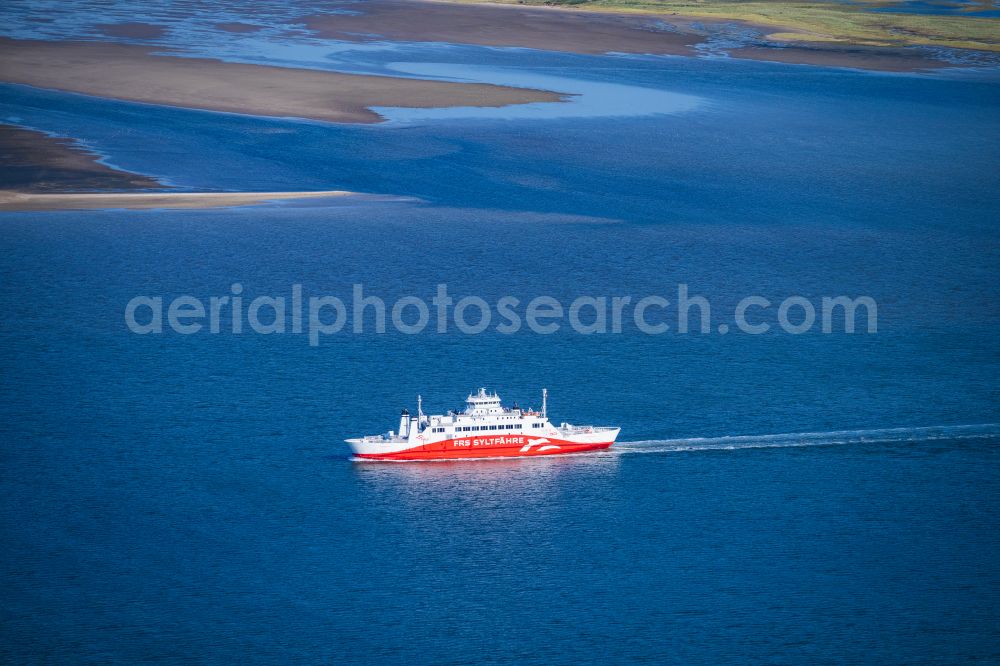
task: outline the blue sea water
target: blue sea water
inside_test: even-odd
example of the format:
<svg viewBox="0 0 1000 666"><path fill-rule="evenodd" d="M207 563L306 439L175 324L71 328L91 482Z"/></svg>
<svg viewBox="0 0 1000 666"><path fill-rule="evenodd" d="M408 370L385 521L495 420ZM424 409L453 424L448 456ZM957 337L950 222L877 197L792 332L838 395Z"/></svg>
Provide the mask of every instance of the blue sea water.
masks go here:
<svg viewBox="0 0 1000 666"><path fill-rule="evenodd" d="M524 83L557 77L569 93L597 91L564 114L419 114L390 110L383 126L353 126L264 119L123 103L14 86L2 87L0 118L86 141L116 165L199 190L347 189L412 198L273 205L228 210L11 213L0 215L0 426L3 553L0 658L11 663L656 663L986 663L999 661L1000 377L998 252L1000 92L994 72L894 75L711 59L592 57L440 46L355 53L357 68L485 80L521 70ZM390 302L406 294L430 299L441 282L457 297L517 298L675 294L679 282L712 302L712 333L649 336L626 324L621 334L447 333L337 333L310 347L305 335L129 333L124 306L135 295L226 295L237 281L245 296L287 296L292 285L349 300L354 283ZM429 411L444 412L480 384L527 405L547 386L553 420L621 425L621 443L607 453L553 459L421 464L359 464L349 460L342 438L389 429L420 392ZM718 334L739 299L752 293L771 298L869 295L878 302L878 333ZM695 102L682 108L656 106L676 95Z"/></svg>

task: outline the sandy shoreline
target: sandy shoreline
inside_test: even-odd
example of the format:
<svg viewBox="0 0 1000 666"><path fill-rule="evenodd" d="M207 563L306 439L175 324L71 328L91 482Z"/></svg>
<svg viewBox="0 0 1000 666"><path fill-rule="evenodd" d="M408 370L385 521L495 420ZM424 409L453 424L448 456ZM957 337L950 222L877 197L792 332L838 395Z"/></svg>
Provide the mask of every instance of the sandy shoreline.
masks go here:
<svg viewBox="0 0 1000 666"><path fill-rule="evenodd" d="M900 49L868 47L829 47L818 45L816 46L789 46L777 48L773 47L750 46L736 48L729 51L729 55L733 58L819 66L849 68L888 72L909 72L942 68L954 66L948 62L917 56L910 52Z"/></svg>
<svg viewBox="0 0 1000 666"><path fill-rule="evenodd" d="M26 128L0 124L0 212L29 211L171 208L218 208L234 206L247 206L282 200L356 196L369 199L373 196L340 190L309 192L181 192L167 189L154 178L113 168L99 162L100 157L70 139L57 138Z"/></svg>
<svg viewBox="0 0 1000 666"><path fill-rule="evenodd" d="M491 85L371 76L222 62L214 59L153 55L153 47L95 42L49 42L0 38L0 81L129 101L271 117L291 117L334 122L375 123L383 119L368 107L428 108L458 106L494 107L537 102L560 102L565 96L555 92Z"/></svg>
<svg viewBox="0 0 1000 666"><path fill-rule="evenodd" d="M196 209L253 205L282 200L314 199L335 197L386 198L340 190L318 191L238 192L182 192L168 189L154 178L117 169L99 162L99 156L69 139L55 138L41 132L0 123L0 212L115 209Z"/></svg>
<svg viewBox="0 0 1000 666"><path fill-rule="evenodd" d="M710 27L742 25L764 34L775 33L776 26L755 24L740 19L685 16L682 12L616 9L612 6L539 6L477 0L369 0L358 7L360 14L328 14L303 17L303 23L320 37L350 41L367 41L381 39L422 42L443 42L488 46L512 46L586 54L621 53L695 56L699 51L693 47L708 40ZM807 33L785 33L803 40L777 47L760 46L734 47L728 51L732 57L792 63L889 71L911 71L948 65L916 50L844 43L810 43Z"/></svg>
<svg viewBox="0 0 1000 666"><path fill-rule="evenodd" d="M40 193L6 190L0 190L0 211L13 212L70 210L127 209L199 209L253 205L282 200L295 200L354 196L370 198L370 195L362 195L347 191L251 192L222 193L216 192L151 192L63 193Z"/></svg>
<svg viewBox="0 0 1000 666"><path fill-rule="evenodd" d="M656 17L600 12L575 11L571 9L500 4L420 1L416 0L370 0L358 6L359 14L328 14L303 17L306 27L322 37L348 41L366 41L371 39L360 35L378 35L380 39L397 41L442 42L502 47L519 47L587 54L601 54L609 52L695 55L693 46L703 40L698 34L656 30L653 26Z"/></svg>
<svg viewBox="0 0 1000 666"><path fill-rule="evenodd" d="M116 169L100 162L101 157L70 139L52 137L44 133L19 127L0 124L0 187L38 193L72 192L102 190L158 189L163 187L155 178Z"/></svg>

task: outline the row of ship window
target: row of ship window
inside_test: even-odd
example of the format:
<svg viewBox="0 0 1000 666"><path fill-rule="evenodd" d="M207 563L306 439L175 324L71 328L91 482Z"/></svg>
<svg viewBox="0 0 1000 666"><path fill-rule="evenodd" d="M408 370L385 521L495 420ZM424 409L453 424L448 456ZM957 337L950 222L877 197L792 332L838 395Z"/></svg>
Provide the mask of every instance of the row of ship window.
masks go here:
<svg viewBox="0 0 1000 666"><path fill-rule="evenodd" d="M493 430L520 429L521 423L515 424L506 424L486 426L455 426L455 432L470 431ZM442 427L431 428L433 433L442 433L446 431L446 428ZM532 428L539 428L543 426L543 423L539 422L530 424Z"/></svg>

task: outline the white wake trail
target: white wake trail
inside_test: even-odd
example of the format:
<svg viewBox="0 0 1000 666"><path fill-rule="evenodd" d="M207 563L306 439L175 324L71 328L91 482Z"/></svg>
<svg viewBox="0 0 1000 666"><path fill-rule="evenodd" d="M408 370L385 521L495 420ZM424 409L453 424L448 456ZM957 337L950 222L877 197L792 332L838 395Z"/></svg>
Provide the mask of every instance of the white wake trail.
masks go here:
<svg viewBox="0 0 1000 666"><path fill-rule="evenodd" d="M729 436L715 437L627 441L616 443L611 450L620 454L710 450L730 450L750 448L771 448L817 446L870 443L917 442L964 439L989 439L1000 438L1000 423L970 425L915 427L857 430Z"/></svg>

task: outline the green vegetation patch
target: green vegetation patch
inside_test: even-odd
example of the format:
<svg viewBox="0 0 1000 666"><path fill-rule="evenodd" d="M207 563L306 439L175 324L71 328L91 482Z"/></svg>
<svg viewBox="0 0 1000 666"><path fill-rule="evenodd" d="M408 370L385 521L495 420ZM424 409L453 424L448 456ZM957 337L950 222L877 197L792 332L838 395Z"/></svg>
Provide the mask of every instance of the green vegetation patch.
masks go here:
<svg viewBox="0 0 1000 666"><path fill-rule="evenodd" d="M1000 18L992 18L956 15L926 15L889 12L872 12L865 8L896 4L892 2L874 2L867 5L852 5L833 2L790 2L778 0L534 0L500 0L519 4L561 6L603 11L668 14L709 19L743 21L774 30L770 37L777 40L831 42L880 46L935 46L993 51L1000 51ZM973 4L969 9L978 9Z"/></svg>

